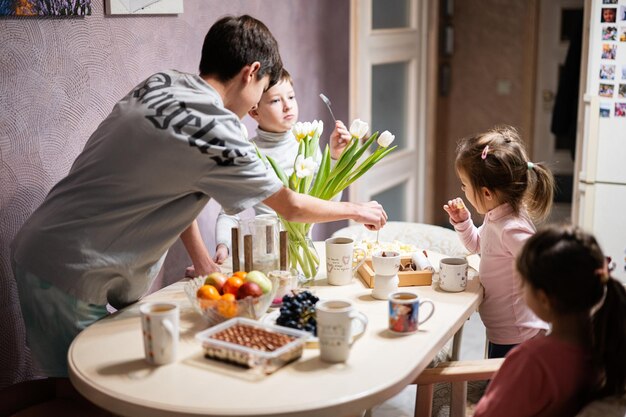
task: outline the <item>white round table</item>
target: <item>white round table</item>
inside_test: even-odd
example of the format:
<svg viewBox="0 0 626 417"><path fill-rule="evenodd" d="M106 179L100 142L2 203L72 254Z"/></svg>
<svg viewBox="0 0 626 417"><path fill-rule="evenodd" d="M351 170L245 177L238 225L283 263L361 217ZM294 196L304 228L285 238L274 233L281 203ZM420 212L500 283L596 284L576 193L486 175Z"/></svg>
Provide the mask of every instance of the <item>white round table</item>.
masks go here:
<svg viewBox="0 0 626 417"><path fill-rule="evenodd" d="M368 326L362 337L354 344L349 360L344 364L330 364L320 361L318 348L307 348L300 359L267 376L258 376L248 370L205 358L201 346L193 336L205 327L201 317L193 310L183 291L183 282L179 282L147 297L151 300L175 300L181 305L181 338L177 362L163 366L151 366L144 361L138 305L134 305L96 323L80 333L71 345L68 356L71 381L81 394L98 405L116 414L132 417L251 416L355 416L395 395L416 378L441 348L461 327L480 302L482 292L477 276L469 280L467 290L460 293L446 293L427 286L402 288L433 300L436 306L435 314L413 335L397 336L387 330L388 302L371 298L371 292L357 277L347 286L328 286L324 277L317 280L313 289L319 297L349 299L369 318ZM431 261L436 264L443 255L430 252ZM318 245L321 259L325 259L323 245Z"/></svg>

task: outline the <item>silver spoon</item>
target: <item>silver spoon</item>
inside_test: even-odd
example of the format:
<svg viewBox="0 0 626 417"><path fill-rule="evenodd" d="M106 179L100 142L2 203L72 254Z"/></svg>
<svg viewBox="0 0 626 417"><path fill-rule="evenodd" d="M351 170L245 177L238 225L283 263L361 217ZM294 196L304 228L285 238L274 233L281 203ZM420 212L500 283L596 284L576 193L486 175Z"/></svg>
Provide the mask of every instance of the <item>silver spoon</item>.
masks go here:
<svg viewBox="0 0 626 417"><path fill-rule="evenodd" d="M320 93L319 95L320 97L327 107L334 121L336 121L337 120L334 115L331 108L331 103L330 101L324 94Z"/></svg>

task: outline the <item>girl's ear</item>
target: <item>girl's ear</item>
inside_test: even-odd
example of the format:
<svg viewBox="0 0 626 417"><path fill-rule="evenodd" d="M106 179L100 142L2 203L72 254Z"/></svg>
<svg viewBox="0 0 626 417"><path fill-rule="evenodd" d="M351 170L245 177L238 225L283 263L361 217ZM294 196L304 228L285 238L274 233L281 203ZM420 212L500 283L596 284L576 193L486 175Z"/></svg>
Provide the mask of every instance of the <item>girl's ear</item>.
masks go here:
<svg viewBox="0 0 626 417"><path fill-rule="evenodd" d="M552 312L554 309L553 303L550 298L545 292L545 291L541 289L537 289L536 291L536 295L538 303L540 304L544 311Z"/></svg>
<svg viewBox="0 0 626 417"><path fill-rule="evenodd" d="M490 201L493 200L495 196L493 192L486 187L481 187L481 191L482 197L486 200Z"/></svg>
<svg viewBox="0 0 626 417"><path fill-rule="evenodd" d="M257 103L248 113L250 117L251 117L258 122L259 113L258 112L258 105Z"/></svg>

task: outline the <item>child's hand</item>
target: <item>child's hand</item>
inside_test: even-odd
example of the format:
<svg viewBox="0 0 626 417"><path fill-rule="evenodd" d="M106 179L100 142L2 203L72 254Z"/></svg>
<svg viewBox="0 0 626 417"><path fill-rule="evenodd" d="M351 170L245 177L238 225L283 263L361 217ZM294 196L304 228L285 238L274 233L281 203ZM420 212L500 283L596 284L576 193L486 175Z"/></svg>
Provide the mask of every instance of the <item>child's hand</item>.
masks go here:
<svg viewBox="0 0 626 417"><path fill-rule="evenodd" d="M470 214L461 198L457 198L448 201L448 203L443 206L444 210L449 214L451 220L455 223L463 222L468 219Z"/></svg>
<svg viewBox="0 0 626 417"><path fill-rule="evenodd" d="M330 154L332 159L337 160L348 144L351 138L350 134L343 122L338 120L335 125L335 128L331 134L330 139Z"/></svg>
<svg viewBox="0 0 626 417"><path fill-rule="evenodd" d="M219 244L216 249L216 254L215 252L214 260L218 265L222 265L224 261L225 261L229 254L229 250L227 246L223 244Z"/></svg>

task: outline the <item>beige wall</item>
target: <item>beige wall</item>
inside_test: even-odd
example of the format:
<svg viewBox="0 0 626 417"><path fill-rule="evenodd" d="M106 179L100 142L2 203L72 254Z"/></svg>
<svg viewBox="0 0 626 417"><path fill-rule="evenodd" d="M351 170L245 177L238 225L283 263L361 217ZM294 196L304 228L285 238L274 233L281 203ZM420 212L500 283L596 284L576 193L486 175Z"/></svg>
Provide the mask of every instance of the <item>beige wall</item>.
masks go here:
<svg viewBox="0 0 626 417"><path fill-rule="evenodd" d="M454 28L454 52L449 61L451 68L451 89L448 97L440 97L437 109L436 158L436 188L434 206L435 224L447 224L447 217L441 207L448 199L462 195L459 182L454 171L454 159L457 140L468 135L486 130L497 124L509 124L519 128L523 137L529 139L532 131L532 107L534 76L535 43L534 39L535 1L529 0L465 0L454 2L454 14L451 20ZM509 94L497 93L498 82L510 83Z"/></svg>

